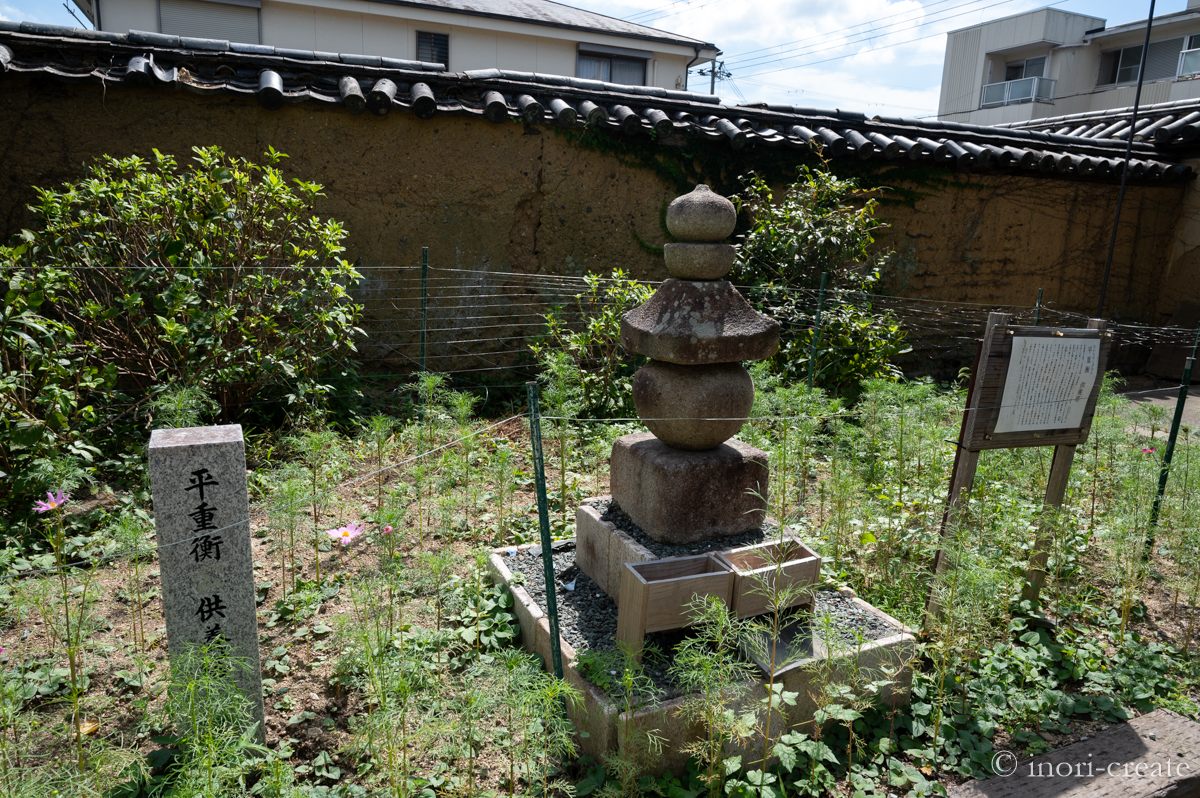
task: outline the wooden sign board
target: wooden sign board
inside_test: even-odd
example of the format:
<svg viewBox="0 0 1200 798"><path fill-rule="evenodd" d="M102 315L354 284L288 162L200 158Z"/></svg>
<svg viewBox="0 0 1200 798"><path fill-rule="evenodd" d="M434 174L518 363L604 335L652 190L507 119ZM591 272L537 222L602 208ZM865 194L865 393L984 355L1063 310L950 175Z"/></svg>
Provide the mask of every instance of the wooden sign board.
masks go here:
<svg viewBox="0 0 1200 798"><path fill-rule="evenodd" d="M989 328L982 344L961 446L968 451L1035 446L1082 444L1088 437L1111 346L1111 333L1101 329L1061 329L999 325Z"/></svg>
<svg viewBox="0 0 1200 798"><path fill-rule="evenodd" d="M1092 319L1086 329L1068 329L1010 326L1004 313L991 313L974 362L941 530L942 541L934 559L932 580L926 606L926 624L942 615L936 587L946 567L946 539L951 533L954 517L973 484L981 450L1051 445L1055 447L1044 503L1048 507L1061 507L1076 447L1087 441L1113 338L1102 319ZM1050 542L1050 527L1040 524L1032 552L1022 597L1035 600L1044 578Z"/></svg>

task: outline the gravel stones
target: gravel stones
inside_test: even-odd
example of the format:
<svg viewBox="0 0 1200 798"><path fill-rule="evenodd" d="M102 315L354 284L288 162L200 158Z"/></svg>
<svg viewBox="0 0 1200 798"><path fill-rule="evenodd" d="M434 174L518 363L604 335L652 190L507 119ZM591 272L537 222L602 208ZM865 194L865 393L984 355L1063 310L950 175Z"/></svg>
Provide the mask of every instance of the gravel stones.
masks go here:
<svg viewBox="0 0 1200 798"><path fill-rule="evenodd" d="M768 454L734 439L705 451L686 451L670 447L650 432L622 436L614 444L610 464L611 496L638 526L656 541L674 544L686 544L710 538L724 538L761 527L765 517L768 494Z"/></svg>
<svg viewBox="0 0 1200 798"><path fill-rule="evenodd" d="M671 234L681 241L696 242L719 242L731 235L736 225L737 219L736 209L728 199L711 191L707 185L699 184L691 193L678 197L669 204L666 214L666 225Z"/></svg>
<svg viewBox="0 0 1200 798"><path fill-rule="evenodd" d="M559 614L559 627L562 638L580 654L591 651L600 654L616 651L615 637L617 622L617 607L576 565L573 543L555 543L553 557ZM814 594L814 618L803 611L797 612L797 620L810 638L814 631L818 638L825 639L827 635L836 635L845 646L854 647L859 639L877 640L897 634L901 631L839 593L819 588ZM658 650L659 656L647 656L644 662L645 672L655 684L655 699L664 700L680 695L681 691L668 672L677 644L693 634L693 629L646 634L646 642ZM523 576L523 586L542 612L546 611L545 583L540 549L512 549L503 553L503 560L512 572ZM664 556L697 552L691 547L666 547ZM623 520L619 508L610 503L605 514L606 519ZM756 530L737 546L761 539L762 531ZM734 542L728 538L712 548L722 548ZM621 527L633 536L637 527ZM826 647L836 650L839 645L830 641ZM696 547L712 545L711 540Z"/></svg>
<svg viewBox="0 0 1200 798"><path fill-rule="evenodd" d="M684 450L702 450L714 448L735 435L740 429L753 404L754 386L749 373L738 363L725 363L691 367L653 360L634 375L632 382L633 398L638 414L652 433L668 446Z"/></svg>
<svg viewBox="0 0 1200 798"><path fill-rule="evenodd" d="M686 280L713 280L723 278L732 268L737 253L733 245L705 243L665 243L664 248L664 257L668 273L673 277Z"/></svg>
<svg viewBox="0 0 1200 798"><path fill-rule="evenodd" d="M620 531L628 535L658 558L693 555L729 548L733 548L755 544L774 536L777 528L769 523L759 528L738 535L715 539L702 540L681 544L675 544L658 541L649 536L624 511L617 502L610 499L599 499L590 502L600 513L601 519L612 524Z"/></svg>
<svg viewBox="0 0 1200 798"><path fill-rule="evenodd" d="M654 359L684 365L708 365L770 358L778 351L780 332L779 324L754 310L740 293L726 280L704 281L672 279L665 280L647 302L625 314L621 321L620 344L626 348Z"/></svg>
<svg viewBox="0 0 1200 798"><path fill-rule="evenodd" d="M837 648L839 642L844 646L855 646L860 638L864 640L878 640L900 633L898 629L876 614L868 611L849 597L837 592L825 590L819 590L814 592L814 615L819 622L824 618L829 618L828 630L820 622L817 630L827 641L829 648Z"/></svg>

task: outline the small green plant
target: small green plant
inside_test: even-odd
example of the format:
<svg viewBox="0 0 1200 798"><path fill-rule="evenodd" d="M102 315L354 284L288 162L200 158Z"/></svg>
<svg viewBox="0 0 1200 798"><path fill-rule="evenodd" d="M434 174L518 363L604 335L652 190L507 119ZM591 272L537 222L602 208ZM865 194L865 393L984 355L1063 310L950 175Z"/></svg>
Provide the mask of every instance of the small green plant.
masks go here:
<svg viewBox="0 0 1200 798"><path fill-rule="evenodd" d="M597 794L603 798L636 798L643 793L641 774L651 769L661 756L665 740L658 728L650 728L648 723L636 719L635 712L652 699L656 690L653 680L645 673L642 662L623 641L615 651L606 652L605 658L613 665L608 670L616 673L610 695L618 700L618 751L605 755L605 767L614 775ZM641 658L658 657L658 650L649 644L641 649Z"/></svg>
<svg viewBox="0 0 1200 798"><path fill-rule="evenodd" d="M68 729L76 754L78 768L81 773L86 769L80 704L85 688L83 649L86 638L85 626L89 613L90 594L89 590L96 568L84 569L84 577L77 591L73 586L66 559L66 546L63 508L71 495L61 490L57 494L48 492L46 500L36 502L35 511L42 514L49 513L48 535L55 560L55 576L59 586L62 612L61 638L64 642L69 671L71 712ZM78 606L71 610L76 593L80 597Z"/></svg>
<svg viewBox="0 0 1200 798"><path fill-rule="evenodd" d="M143 609L145 603L143 564L149 556L145 550L147 546L148 519L144 512L134 512L122 513L115 521L115 537L117 544L121 549L130 553L126 592L132 610L131 617L131 630L136 650L139 655L146 653L147 645Z"/></svg>
<svg viewBox="0 0 1200 798"><path fill-rule="evenodd" d="M308 498L311 503L313 527L314 564L317 582L321 582L321 565L320 560L322 537L320 529L320 515L321 503L326 497L322 482L326 474L325 470L332 459L332 450L338 438L333 431L326 429L308 431L288 439L288 443L299 453L306 466L310 484L310 494Z"/></svg>
<svg viewBox="0 0 1200 798"><path fill-rule="evenodd" d="M201 426L205 418L210 416L220 409L218 404L197 386L177 386L166 389L149 402L149 407L152 414L152 422L156 428L184 428Z"/></svg>
<svg viewBox="0 0 1200 798"><path fill-rule="evenodd" d="M256 741L261 731L252 719L250 702L237 687L234 674L249 665L230 654L223 642L190 648L173 659L164 708L173 732L154 739L164 748L150 754L145 765L138 764L127 772L128 780L109 794L116 798L138 798L157 795L206 796L241 794L247 787L247 778L255 761L274 754Z"/></svg>
<svg viewBox="0 0 1200 798"><path fill-rule="evenodd" d="M375 452L376 488L376 504L377 510L383 507L383 486L385 477L384 466L384 459L387 448L392 443L396 420L390 416L377 414L368 418L364 427L364 435L368 440Z"/></svg>
<svg viewBox="0 0 1200 798"><path fill-rule="evenodd" d="M724 794L725 763L729 756L729 747L738 745L748 738L754 729L753 719L736 711L750 684L752 666L739 656L738 647L747 634L746 624L735 617L719 598L696 598L688 607L695 632L676 647L670 670L686 696L678 712L689 725L699 723L704 730L704 737L685 745L683 750L695 759L701 768L700 776L711 798Z"/></svg>

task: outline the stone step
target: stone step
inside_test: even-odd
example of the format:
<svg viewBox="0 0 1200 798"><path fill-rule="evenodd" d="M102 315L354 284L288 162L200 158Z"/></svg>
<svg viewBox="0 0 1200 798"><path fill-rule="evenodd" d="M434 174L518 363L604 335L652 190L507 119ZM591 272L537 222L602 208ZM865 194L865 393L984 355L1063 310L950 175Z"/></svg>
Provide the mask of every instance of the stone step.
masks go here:
<svg viewBox="0 0 1200 798"><path fill-rule="evenodd" d="M988 780L970 782L948 789L948 798L1195 798L1200 795L1200 724L1165 709L1157 710L1106 730L1090 738L1019 763L1011 753L998 751L993 760L997 775Z"/></svg>

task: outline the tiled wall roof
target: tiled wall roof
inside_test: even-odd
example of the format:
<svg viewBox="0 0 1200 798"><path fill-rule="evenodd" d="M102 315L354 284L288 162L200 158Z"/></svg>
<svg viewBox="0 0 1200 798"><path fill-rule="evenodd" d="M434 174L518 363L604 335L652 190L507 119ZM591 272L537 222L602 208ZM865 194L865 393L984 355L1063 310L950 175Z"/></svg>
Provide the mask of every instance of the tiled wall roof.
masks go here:
<svg viewBox="0 0 1200 798"><path fill-rule="evenodd" d="M833 158L897 160L968 170L1087 180L1118 180L1125 148L1123 140L1058 132L887 117L871 117L848 111L761 104L725 106L714 96L649 87L626 86L566 77L499 70L447 73L439 65L370 56L302 51L137 32L115 34L0 21L0 73L35 73L58 78L242 95L272 110L292 101L343 106L350 114L409 112L426 119L439 114L479 116L497 123L517 119L529 124L594 125L620 135L651 137L668 142L689 134L737 148L762 146L806 149L818 144ZM1174 154L1145 141L1134 143L1130 179L1144 183L1169 183L1193 178L1192 167L1176 163Z"/></svg>
<svg viewBox="0 0 1200 798"><path fill-rule="evenodd" d="M1198 146L1195 139L1200 138L1200 99L1187 99L1177 101L1140 106L1134 137L1134 142L1151 142L1161 151L1188 149ZM1000 127L1013 130L1045 131L1090 139L1128 140L1133 107L1124 107L1115 109L1036 119L1018 123L1009 123Z"/></svg>

